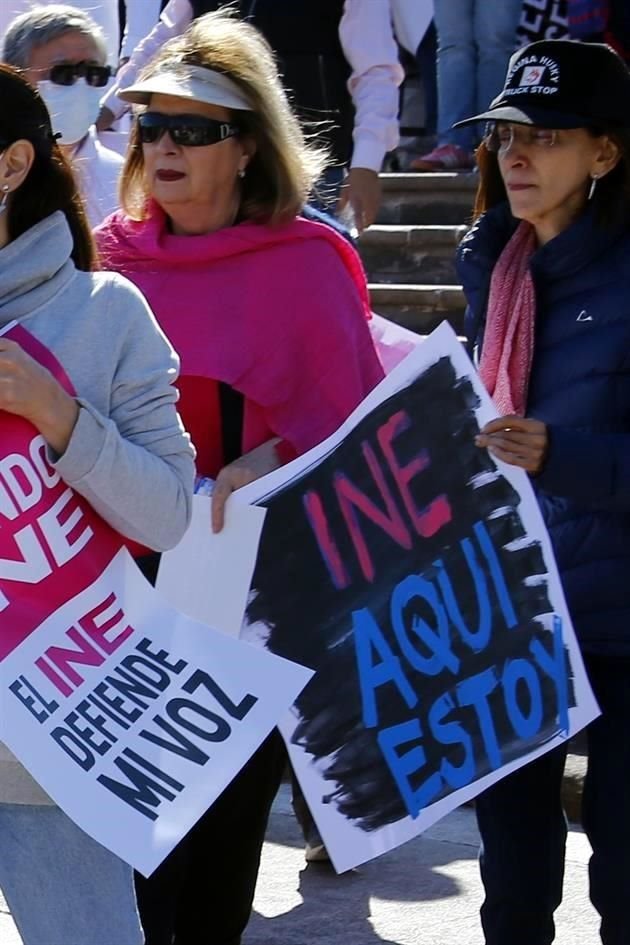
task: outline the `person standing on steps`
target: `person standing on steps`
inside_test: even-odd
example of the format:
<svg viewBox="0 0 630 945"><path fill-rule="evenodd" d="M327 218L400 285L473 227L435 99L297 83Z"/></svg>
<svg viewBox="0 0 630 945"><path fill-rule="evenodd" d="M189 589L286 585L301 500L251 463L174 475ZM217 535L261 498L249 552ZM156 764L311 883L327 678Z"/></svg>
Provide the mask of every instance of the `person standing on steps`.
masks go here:
<svg viewBox="0 0 630 945"><path fill-rule="evenodd" d="M505 68L516 42L516 32L521 10L522 0L435 0L434 13L438 39L437 68L438 98L438 111L437 146L428 153L413 160L409 165L412 170L431 172L444 171L471 170L474 165L474 150L479 140L479 130L475 125L453 128L455 124L475 111L483 109L501 89Z"/></svg>

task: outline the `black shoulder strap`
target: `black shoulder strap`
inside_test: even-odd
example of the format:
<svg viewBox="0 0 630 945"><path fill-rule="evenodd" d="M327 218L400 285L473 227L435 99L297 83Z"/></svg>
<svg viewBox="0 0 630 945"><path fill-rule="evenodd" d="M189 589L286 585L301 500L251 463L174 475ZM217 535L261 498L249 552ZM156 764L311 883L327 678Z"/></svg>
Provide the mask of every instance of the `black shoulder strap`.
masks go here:
<svg viewBox="0 0 630 945"><path fill-rule="evenodd" d="M224 465L238 458L242 453L242 440L244 416L244 398L242 394L226 383L218 382L221 421L223 460ZM155 584L161 555L153 552L136 558L136 562L143 574L151 584Z"/></svg>
<svg viewBox="0 0 630 945"><path fill-rule="evenodd" d="M242 455L242 444L244 417L244 398L241 393L225 382L219 382L219 398L221 421L221 430L223 454L223 463L228 464Z"/></svg>

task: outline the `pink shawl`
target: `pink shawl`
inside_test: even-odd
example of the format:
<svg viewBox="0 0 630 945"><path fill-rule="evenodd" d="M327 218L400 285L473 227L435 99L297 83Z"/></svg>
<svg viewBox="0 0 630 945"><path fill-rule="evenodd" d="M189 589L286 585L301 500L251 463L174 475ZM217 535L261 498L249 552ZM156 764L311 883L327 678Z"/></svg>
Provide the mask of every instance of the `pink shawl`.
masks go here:
<svg viewBox="0 0 630 945"><path fill-rule="evenodd" d="M528 223L521 222L502 252L494 268L491 279L486 325L479 369L480 376L500 413L525 416L528 386L533 357L535 312L535 291L529 266L536 247L535 231Z"/></svg>
<svg viewBox="0 0 630 945"><path fill-rule="evenodd" d="M95 232L103 267L123 273L140 288L181 359L182 375L211 378L230 384L246 397L246 419L243 448L246 452L273 434L282 437L299 454L331 434L384 375L367 325L370 314L367 286L359 257L349 243L328 226L300 219L276 227L248 222L204 236L178 236L168 232L163 212L155 204L148 219L139 223L118 212L106 220Z"/></svg>

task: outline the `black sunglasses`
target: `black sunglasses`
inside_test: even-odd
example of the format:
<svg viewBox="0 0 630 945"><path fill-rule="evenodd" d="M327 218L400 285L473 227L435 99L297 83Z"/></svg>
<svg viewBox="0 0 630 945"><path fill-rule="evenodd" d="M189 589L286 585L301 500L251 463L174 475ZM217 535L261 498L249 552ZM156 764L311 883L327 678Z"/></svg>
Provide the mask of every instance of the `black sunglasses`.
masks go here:
<svg viewBox="0 0 630 945"><path fill-rule="evenodd" d="M139 137L142 143L149 144L157 142L167 130L174 144L179 146L190 147L206 146L220 142L238 134L240 130L237 125L198 115L167 115L156 112L146 112L138 116Z"/></svg>
<svg viewBox="0 0 630 945"><path fill-rule="evenodd" d="M110 66L102 66L82 61L77 63L60 63L51 68L49 74L50 81L57 85L66 86L73 86L78 78L84 78L88 86L95 87L104 87L112 74Z"/></svg>

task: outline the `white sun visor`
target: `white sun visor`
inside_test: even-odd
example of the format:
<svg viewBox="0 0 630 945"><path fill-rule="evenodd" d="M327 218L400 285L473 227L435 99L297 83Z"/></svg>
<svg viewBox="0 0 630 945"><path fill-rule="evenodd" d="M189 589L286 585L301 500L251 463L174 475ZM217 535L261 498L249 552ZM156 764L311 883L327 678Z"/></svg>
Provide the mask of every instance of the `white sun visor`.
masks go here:
<svg viewBox="0 0 630 945"><path fill-rule="evenodd" d="M252 111L252 107L244 93L234 81L224 74L202 67L183 64L175 64L171 66L165 66L164 70L117 93L121 99L130 103L146 105L150 103L151 96L157 94L168 95L228 108Z"/></svg>

